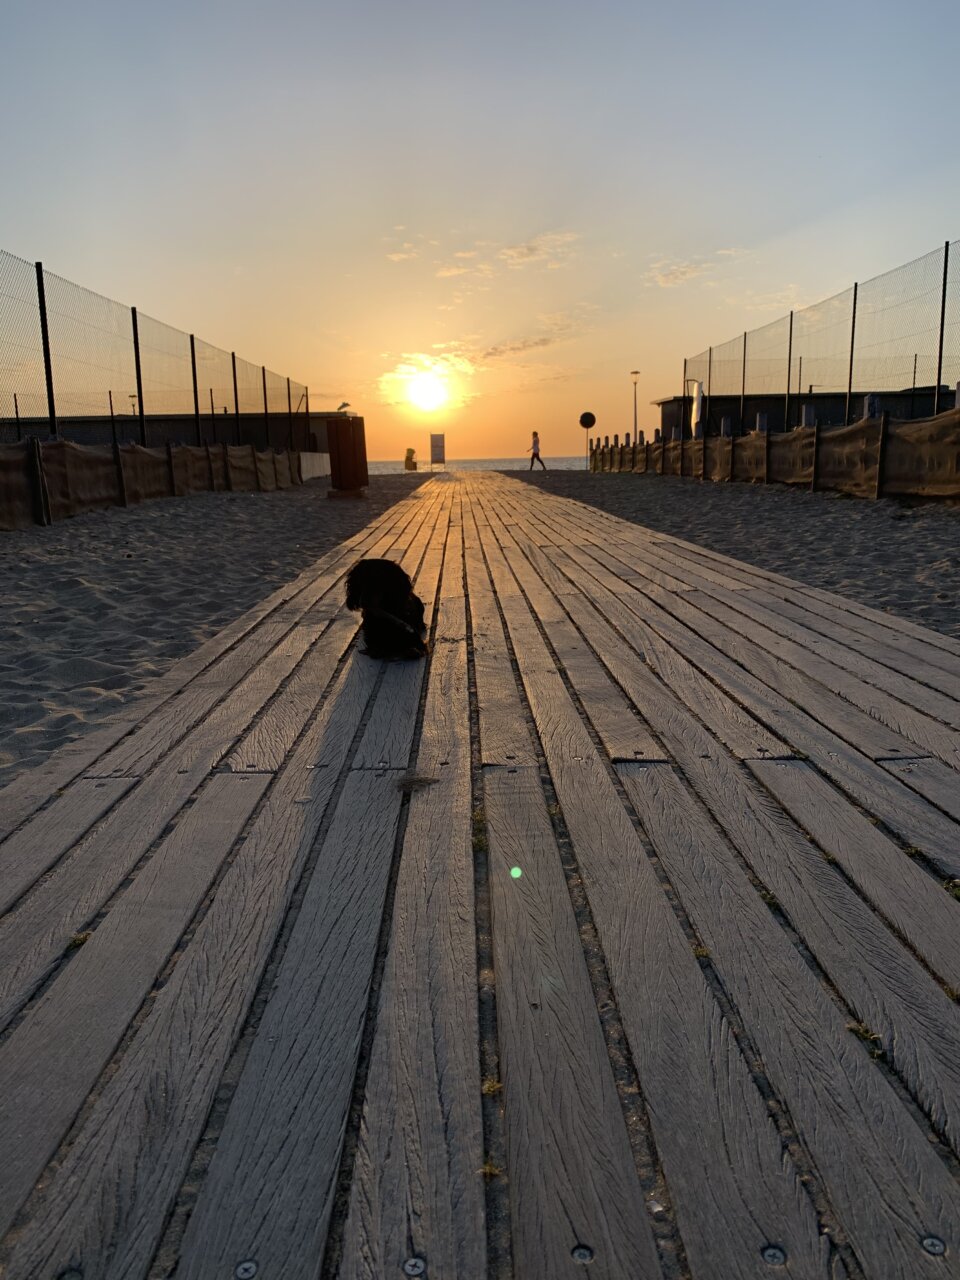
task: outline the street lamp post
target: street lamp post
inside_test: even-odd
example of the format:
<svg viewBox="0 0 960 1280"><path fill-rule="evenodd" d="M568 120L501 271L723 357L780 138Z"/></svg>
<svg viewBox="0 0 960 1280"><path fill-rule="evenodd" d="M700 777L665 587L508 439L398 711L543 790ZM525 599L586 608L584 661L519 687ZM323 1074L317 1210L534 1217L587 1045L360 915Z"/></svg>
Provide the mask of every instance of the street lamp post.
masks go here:
<svg viewBox="0 0 960 1280"><path fill-rule="evenodd" d="M635 369L630 374L633 384L633 440L635 445L637 441L638 424L637 409L637 384L640 371Z"/></svg>

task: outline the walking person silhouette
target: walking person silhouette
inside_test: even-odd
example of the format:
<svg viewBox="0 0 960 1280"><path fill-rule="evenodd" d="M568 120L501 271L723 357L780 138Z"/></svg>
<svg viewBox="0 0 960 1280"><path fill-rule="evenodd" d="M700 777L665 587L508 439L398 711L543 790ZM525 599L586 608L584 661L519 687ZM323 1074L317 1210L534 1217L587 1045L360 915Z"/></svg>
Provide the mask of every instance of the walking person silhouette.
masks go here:
<svg viewBox="0 0 960 1280"><path fill-rule="evenodd" d="M534 461L539 462L543 470L547 470L540 456L540 441L538 431L533 431L532 436L532 443L528 450L531 454L530 465L531 472L534 466Z"/></svg>

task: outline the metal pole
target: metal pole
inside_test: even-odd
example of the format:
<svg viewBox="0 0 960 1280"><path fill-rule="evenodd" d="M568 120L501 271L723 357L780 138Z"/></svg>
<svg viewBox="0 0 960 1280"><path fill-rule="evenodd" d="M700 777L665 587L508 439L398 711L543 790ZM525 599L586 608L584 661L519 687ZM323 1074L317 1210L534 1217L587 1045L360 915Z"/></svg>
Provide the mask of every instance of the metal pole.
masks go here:
<svg viewBox="0 0 960 1280"><path fill-rule="evenodd" d="M197 436L198 444L201 440L201 429L199 405L198 383L196 353L195 342L195 337L191 332L190 337L190 344L192 375L195 428Z"/></svg>
<svg viewBox="0 0 960 1280"><path fill-rule="evenodd" d="M288 448L292 450L293 446L293 425L292 400L290 378L287 376L288 421L289 439Z"/></svg>
<svg viewBox="0 0 960 1280"><path fill-rule="evenodd" d="M52 367L43 271L42 262L36 262L37 291L46 384L48 404L48 412L51 436L59 437L59 427L56 413Z"/></svg>
<svg viewBox="0 0 960 1280"><path fill-rule="evenodd" d="M239 445L241 441L239 404L236 358L235 352L231 352L234 400L237 443Z"/></svg>
<svg viewBox="0 0 960 1280"><path fill-rule="evenodd" d="M845 408L845 425L849 424L852 394L853 372L854 365L856 320L858 289L858 283L855 282L853 288L850 349L847 394Z"/></svg>
<svg viewBox="0 0 960 1280"><path fill-rule="evenodd" d="M680 413L679 434L681 441L683 436L686 406L687 370L687 359L684 359L683 370L683 381L682 394L680 406Z"/></svg>
<svg viewBox="0 0 960 1280"><path fill-rule="evenodd" d="M144 408L141 365L137 309L131 306L132 325L135 366L141 445L146 447L145 413Z"/></svg>
<svg viewBox="0 0 960 1280"><path fill-rule="evenodd" d="M785 407L784 430L790 430L790 420L789 416L790 406L790 373L792 361L793 320L794 314L791 310L789 317L788 356L785 401Z"/></svg>
<svg viewBox="0 0 960 1280"><path fill-rule="evenodd" d="M950 244L948 240L945 244L941 304L937 370L933 411L935 416L939 413L940 387L942 375L945 317L948 281L949 253Z"/></svg>
<svg viewBox="0 0 960 1280"><path fill-rule="evenodd" d="M109 410L111 425L112 442L115 450L118 446L118 441L116 429L114 409L112 394L112 389L108 389L108 396Z"/></svg>
<svg viewBox="0 0 960 1280"><path fill-rule="evenodd" d="M914 418L915 404L916 380L918 353L914 353L913 370L910 406L910 418Z"/></svg>
<svg viewBox="0 0 960 1280"><path fill-rule="evenodd" d="M17 394L15 391L13 395L17 435L18 442L22 441L22 428L20 422L19 410Z"/></svg>
<svg viewBox="0 0 960 1280"><path fill-rule="evenodd" d="M261 367L262 375L263 401L264 407L264 421L266 436L266 448L271 448L270 435L269 410L268 405L266 375L265 365Z"/></svg>
<svg viewBox="0 0 960 1280"><path fill-rule="evenodd" d="M746 374L747 334L746 330L743 335L742 385L741 390L740 417L740 430L743 431L745 424L745 396Z"/></svg>
<svg viewBox="0 0 960 1280"><path fill-rule="evenodd" d="M312 441L310 425L309 388L305 386L304 394L306 427L305 438L305 450L309 452L312 448Z"/></svg>

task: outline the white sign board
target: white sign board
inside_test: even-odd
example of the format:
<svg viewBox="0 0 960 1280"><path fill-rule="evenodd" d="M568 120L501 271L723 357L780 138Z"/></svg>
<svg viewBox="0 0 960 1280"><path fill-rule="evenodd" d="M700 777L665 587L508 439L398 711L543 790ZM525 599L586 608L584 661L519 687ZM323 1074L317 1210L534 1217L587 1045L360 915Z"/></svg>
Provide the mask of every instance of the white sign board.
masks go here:
<svg viewBox="0 0 960 1280"><path fill-rule="evenodd" d="M442 434L430 434L431 465L438 464L445 465L445 436Z"/></svg>

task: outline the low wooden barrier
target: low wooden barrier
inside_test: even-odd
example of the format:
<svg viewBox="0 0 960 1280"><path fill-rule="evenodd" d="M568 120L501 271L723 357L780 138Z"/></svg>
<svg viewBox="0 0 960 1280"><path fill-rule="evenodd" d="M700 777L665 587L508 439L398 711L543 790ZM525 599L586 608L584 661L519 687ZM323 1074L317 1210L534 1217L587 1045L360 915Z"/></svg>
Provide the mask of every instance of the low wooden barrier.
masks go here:
<svg viewBox="0 0 960 1280"><path fill-rule="evenodd" d="M893 422L886 417L866 419L848 426L803 427L784 433L753 432L742 436L648 443L591 442L590 469L595 472L630 472L689 477L718 482L732 480L751 483L777 483L845 492L858 497L917 496L936 498L960 498L960 410L952 410L929 419Z"/></svg>
<svg viewBox="0 0 960 1280"><path fill-rule="evenodd" d="M147 448L131 444L101 447L78 445L62 440L43 441L33 439L0 447L0 530L11 530L56 521L88 511L117 505L125 506L151 499L213 491L269 491L288 488L324 471L312 456L296 451L276 452L258 451L251 445L172 446ZM301 457L310 458L302 468Z"/></svg>

